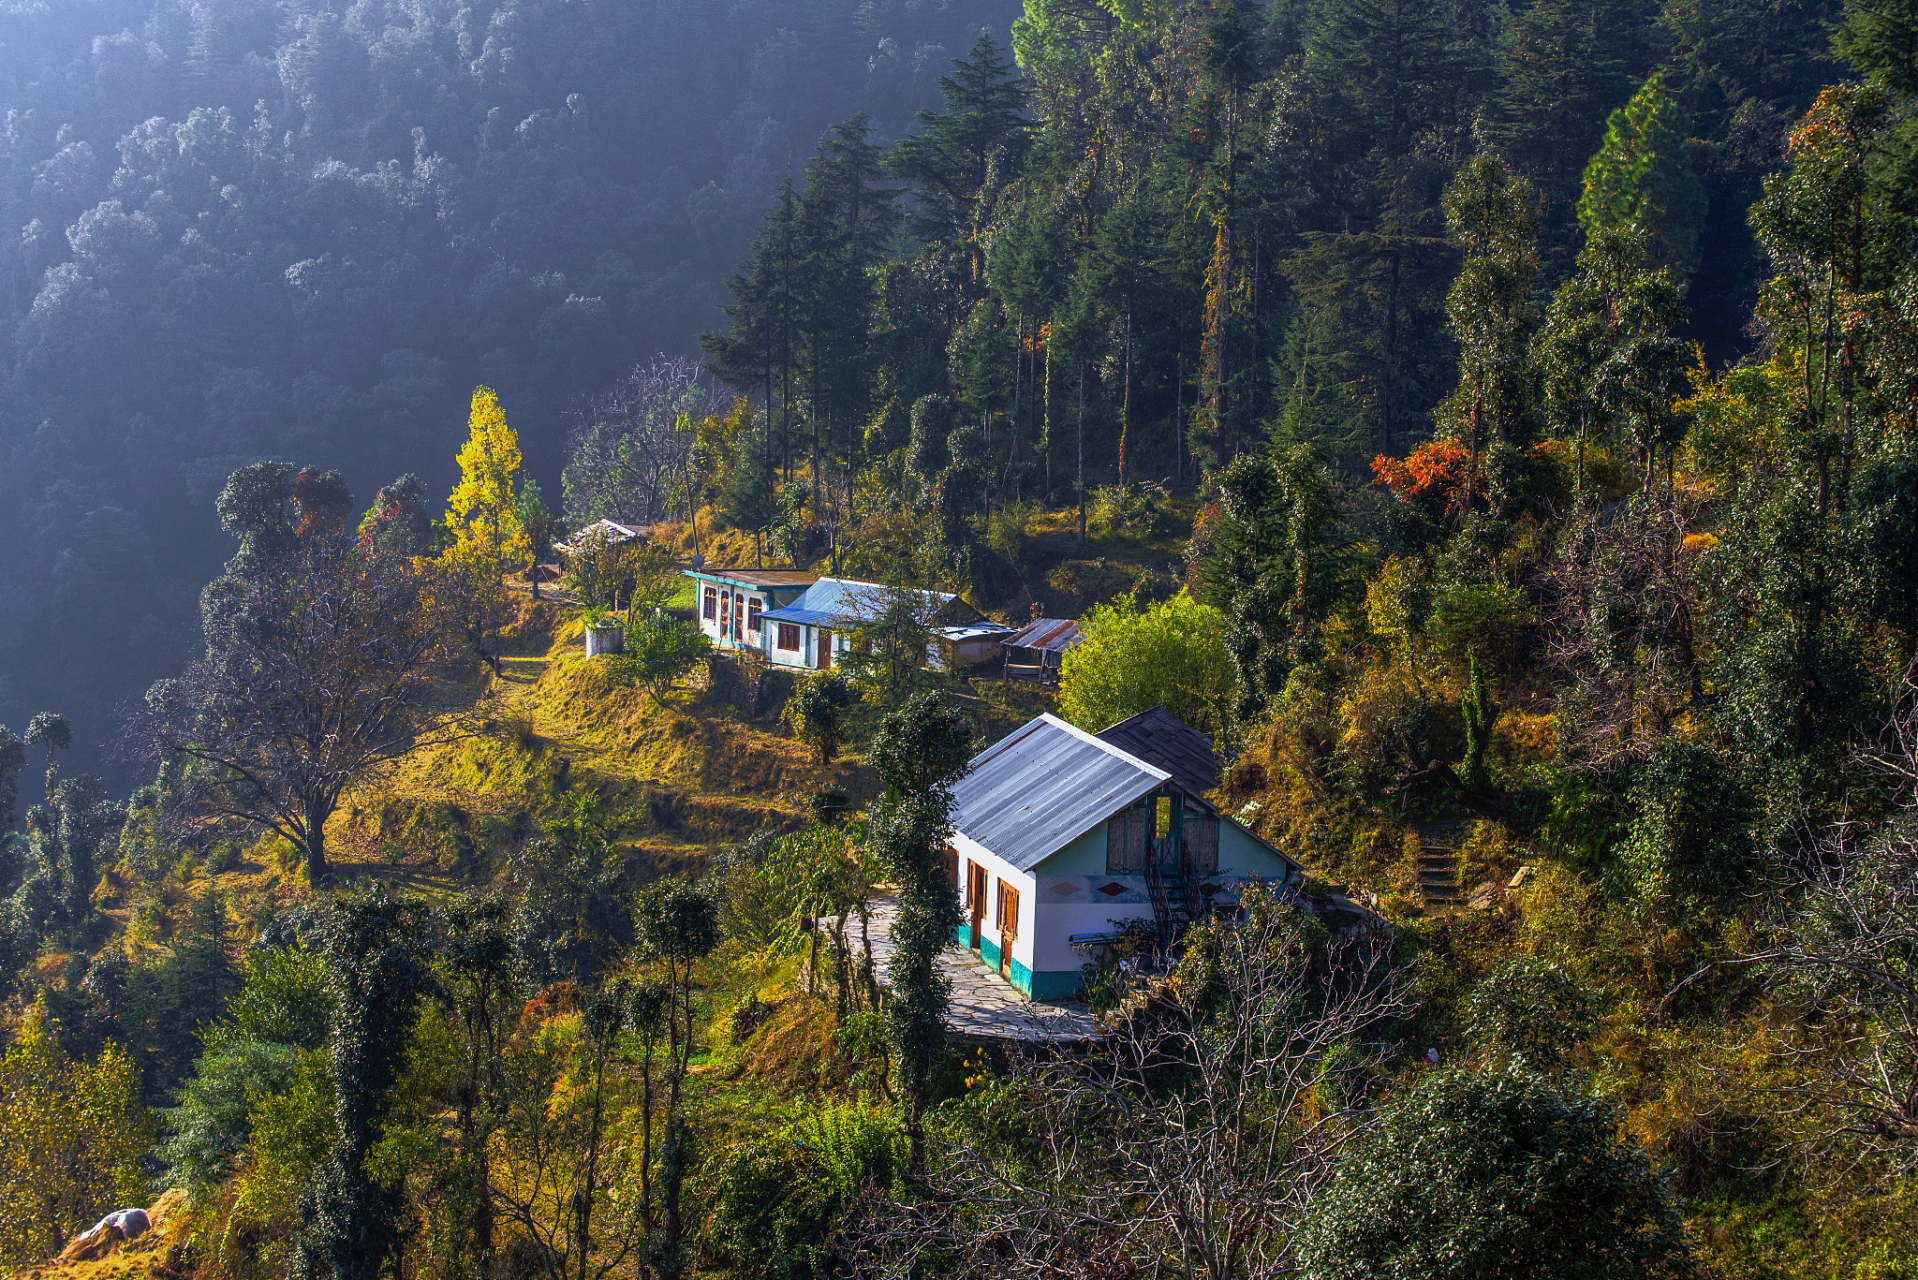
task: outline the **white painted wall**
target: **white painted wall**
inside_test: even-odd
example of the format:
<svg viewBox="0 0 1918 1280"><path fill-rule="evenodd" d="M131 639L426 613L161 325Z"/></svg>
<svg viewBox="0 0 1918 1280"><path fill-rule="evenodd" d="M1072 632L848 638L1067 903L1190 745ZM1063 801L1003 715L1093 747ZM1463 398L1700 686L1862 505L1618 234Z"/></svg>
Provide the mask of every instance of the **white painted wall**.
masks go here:
<svg viewBox="0 0 1918 1280"><path fill-rule="evenodd" d="M1019 870L968 837L955 833L951 842L959 856L958 889L963 906L965 889L966 865L970 862L984 867L992 881L1002 880L1017 890L1020 896L1018 935L1012 946L1013 958L1030 970L1035 968L1032 961L1037 933L1037 898L1033 876ZM982 931L997 943L999 939L995 933L996 903L996 885L989 883Z"/></svg>

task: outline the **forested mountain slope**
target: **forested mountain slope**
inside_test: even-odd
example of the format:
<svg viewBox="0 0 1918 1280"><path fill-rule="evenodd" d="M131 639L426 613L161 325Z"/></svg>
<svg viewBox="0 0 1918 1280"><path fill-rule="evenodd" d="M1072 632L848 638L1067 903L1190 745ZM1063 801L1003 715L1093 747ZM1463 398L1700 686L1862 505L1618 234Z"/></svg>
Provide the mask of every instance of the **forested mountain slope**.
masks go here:
<svg viewBox="0 0 1918 1280"><path fill-rule="evenodd" d="M1575 0L1034 0L1008 27L956 44L913 128L854 111L872 84L837 78L833 112L706 268L725 279L671 356L580 356L599 306L654 307L575 276L496 307L489 280L570 254L566 220L470 222L476 175L628 211L507 161L606 117L589 92L502 143L471 113L472 150L339 182L309 165L262 237L348 190L420 191L419 224L339 214L274 277L285 325L162 325L224 276L205 247L262 201L219 176L98 204L20 293L21 508L91 541L18 540L13 727L0 728L1 1265L33 1265L112 1205L191 1188L194 1246L166 1259L190 1280L948 1276L1663 1277L1865 1280L1918 1267L1918 2ZM1018 905L1074 886L1000 883L990 904L946 856L967 761L1045 706L1088 733L1162 706L1213 740L1224 771L1206 800L1298 863L1305 882L1253 883L1170 797L1108 822L1102 894L1142 884L1153 913L1073 937L1105 1035L1074 1053L1017 1053L947 1033L954 937L1036 941L1047 926ZM934 588L1005 618L1078 617L1054 687L935 664ZM877 581L867 617L828 615L837 650L682 576L691 557ZM225 154L267 164L342 126L315 91L252 137L205 115L127 146L126 192ZM62 718L50 672L138 686L129 651L164 675L121 729L145 770L129 796L63 754L110 735ZM206 373L206 415L141 455L62 444L121 415L149 437L174 366ZM141 558L140 505L220 515L222 572ZM378 387L479 377L451 491L392 471L439 466L458 433ZM281 83L314 86L364 9L291 18ZM559 5L489 19L519 55L599 10ZM473 364L414 341L449 278ZM552 536L608 517L567 551L562 599L537 599ZM232 365L174 360L201 333L228 335ZM59 515L85 478L129 505ZM562 451L558 390L593 398ZM771 662L723 652L758 623ZM349 403L339 446L310 406ZM461 70L516 67L478 40Z"/></svg>
<svg viewBox="0 0 1918 1280"><path fill-rule="evenodd" d="M936 79L983 28L1004 36L1015 9L1001 0L933 4L773 1L313 3L302 0L9 0L0 14L0 105L6 113L0 209L0 319L7 384L0 437L0 724L56 703L72 712L93 744L111 738L112 708L193 652L197 591L226 553L209 503L229 471L259 457L327 460L363 498L400 471L420 471L437 497L473 384L495 384L521 427L533 471L555 482L570 412L642 355L692 350L692 334L716 321L723 281L790 163L805 158L828 123L867 111L879 139L898 137L937 96Z"/></svg>

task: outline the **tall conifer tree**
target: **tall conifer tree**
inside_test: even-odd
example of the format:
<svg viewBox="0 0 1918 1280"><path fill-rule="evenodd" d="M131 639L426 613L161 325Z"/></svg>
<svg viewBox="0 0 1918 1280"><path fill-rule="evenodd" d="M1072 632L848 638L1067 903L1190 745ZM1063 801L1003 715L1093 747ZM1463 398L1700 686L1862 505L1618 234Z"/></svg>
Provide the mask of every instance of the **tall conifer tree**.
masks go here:
<svg viewBox="0 0 1918 1280"><path fill-rule="evenodd" d="M1600 228L1639 227L1647 234L1654 266L1671 266L1682 283L1698 264L1698 241L1706 209L1705 193L1691 163L1686 140L1690 125L1680 104L1663 86L1663 73L1654 73L1625 106L1611 113L1602 145L1586 166L1578 219L1589 238Z"/></svg>

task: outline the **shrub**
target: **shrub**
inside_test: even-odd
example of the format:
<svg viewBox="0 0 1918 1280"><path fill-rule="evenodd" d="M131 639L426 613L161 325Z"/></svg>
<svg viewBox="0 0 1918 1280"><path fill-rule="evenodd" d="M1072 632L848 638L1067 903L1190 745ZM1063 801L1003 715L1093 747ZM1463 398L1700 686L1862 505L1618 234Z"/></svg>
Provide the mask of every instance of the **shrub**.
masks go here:
<svg viewBox="0 0 1918 1280"><path fill-rule="evenodd" d="M1302 1275L1312 1280L1418 1275L1423 1280L1528 1280L1541 1276L1579 1276L1620 1280L1693 1275L1684 1229L1661 1177L1641 1148L1619 1134L1620 1114L1608 1101L1516 1064L1490 1073L1443 1071L1387 1106L1382 1123L1343 1159L1331 1187L1313 1202L1297 1242Z"/></svg>
<svg viewBox="0 0 1918 1280"><path fill-rule="evenodd" d="M138 1069L120 1046L109 1041L94 1062L76 1061L61 1048L43 1002L30 1010L16 1042L0 1056L0 1152L0 1265L29 1263L58 1250L64 1240L116 1205L136 1202L144 1188L141 1161L149 1142L149 1121L138 1101Z"/></svg>
<svg viewBox="0 0 1918 1280"><path fill-rule="evenodd" d="M1235 684L1234 668L1224 641L1226 617L1183 591L1164 602L1140 610L1136 596L1123 596L1109 605L1095 607L1084 621L1085 641L1066 655L1062 667L1060 706L1064 718L1094 733L1129 716L1162 705L1190 725L1218 736L1223 732Z"/></svg>
<svg viewBox="0 0 1918 1280"><path fill-rule="evenodd" d="M1559 966L1546 961L1517 957L1507 960L1475 986L1465 1005L1470 1037L1492 1051L1518 1057L1542 1069L1558 1066L1590 1035L1598 1019L1598 996Z"/></svg>
<svg viewBox="0 0 1918 1280"><path fill-rule="evenodd" d="M728 1022L730 1039L735 1044L742 1044L770 1020L776 1011L776 1007L761 1000L756 991L748 991L736 1001L730 1013Z"/></svg>
<svg viewBox="0 0 1918 1280"><path fill-rule="evenodd" d="M1630 809L1636 811L1619 852L1623 869L1643 896L1666 892L1705 898L1720 897L1737 889L1754 854L1748 829L1753 805L1724 754L1702 743L1665 739L1640 768L1629 793Z"/></svg>
<svg viewBox="0 0 1918 1280"><path fill-rule="evenodd" d="M985 543L1015 571L1023 567L1027 524L1037 509L1032 503L1018 498L1002 502L991 511L987 523Z"/></svg>
<svg viewBox="0 0 1918 1280"><path fill-rule="evenodd" d="M865 1186L889 1187L906 1162L906 1138L896 1122L884 1112L856 1105L829 1106L778 1132L743 1144L732 1155L720 1177L712 1218L712 1240L761 1274L781 1280L835 1273L837 1235L845 1212Z"/></svg>
<svg viewBox="0 0 1918 1280"><path fill-rule="evenodd" d="M1435 597L1427 629L1448 657L1501 663L1511 657L1521 630L1531 619L1531 602L1522 588L1500 582L1488 584L1457 583L1442 588Z"/></svg>
<svg viewBox="0 0 1918 1280"><path fill-rule="evenodd" d="M843 676L835 670L811 675L801 680L781 712L781 720L792 728L795 737L813 749L820 764L830 764L836 757L843 738L845 709L854 699L853 691Z"/></svg>
<svg viewBox="0 0 1918 1280"><path fill-rule="evenodd" d="M710 643L693 623L676 621L659 610L628 627L625 651L609 658L621 676L642 683L656 700L708 655Z"/></svg>
<svg viewBox="0 0 1918 1280"><path fill-rule="evenodd" d="M1433 762L1459 758L1463 748L1463 734L1456 706L1434 699L1402 666L1370 668L1351 688L1338 710L1337 756L1349 783L1359 789L1377 792L1407 772L1421 769Z"/></svg>

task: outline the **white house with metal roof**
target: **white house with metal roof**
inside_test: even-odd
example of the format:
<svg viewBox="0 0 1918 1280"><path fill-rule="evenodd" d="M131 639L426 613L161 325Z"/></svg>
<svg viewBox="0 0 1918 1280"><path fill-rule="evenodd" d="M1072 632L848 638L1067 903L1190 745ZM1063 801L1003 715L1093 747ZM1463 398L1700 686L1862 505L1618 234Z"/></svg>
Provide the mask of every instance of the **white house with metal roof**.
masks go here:
<svg viewBox="0 0 1918 1280"><path fill-rule="evenodd" d="M979 638L971 634L983 625L996 636L1001 624L984 624L978 611L956 594L893 587L869 582L822 577L812 582L799 597L763 613L763 650L767 659L780 666L829 669L847 649L852 629L880 620L898 599L904 598L931 632L934 644L929 647L928 660L936 666L943 661L940 646L956 647Z"/></svg>
<svg viewBox="0 0 1918 1280"><path fill-rule="evenodd" d="M1218 782L1218 765L1208 740L1159 707L1095 736L1046 713L974 758L970 772L954 786L954 831L948 851L966 917L956 937L1027 996L1042 999L1066 997L1080 988L1087 947L1108 938L1127 921L1141 920L1167 929L1210 909L1235 906L1241 892L1254 882L1283 887L1302 883L1303 871L1292 861L1203 798Z"/></svg>
<svg viewBox="0 0 1918 1280"><path fill-rule="evenodd" d="M710 568L702 566L682 571L694 584L697 621L702 632L719 648L763 651L766 646L764 615L796 600L817 580L816 575L789 570Z"/></svg>

